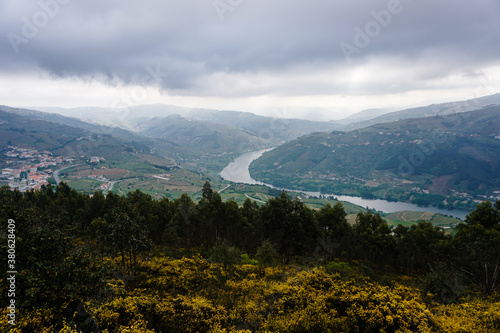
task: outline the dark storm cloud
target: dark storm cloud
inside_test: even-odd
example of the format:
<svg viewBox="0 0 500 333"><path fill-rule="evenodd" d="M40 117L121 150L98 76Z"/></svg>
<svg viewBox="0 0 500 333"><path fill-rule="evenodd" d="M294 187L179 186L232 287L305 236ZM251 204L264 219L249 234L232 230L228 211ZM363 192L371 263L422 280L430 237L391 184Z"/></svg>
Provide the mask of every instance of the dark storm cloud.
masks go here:
<svg viewBox="0 0 500 333"><path fill-rule="evenodd" d="M47 0L35 1L5 0L0 3L0 72L27 72L41 69L59 77L100 78L107 81L146 84L151 82L151 70L156 70L162 86L167 90L202 91L216 72L234 76L261 73L271 76L307 68L309 73L353 67L378 59L393 59L403 66L407 63L410 76L418 81L441 77L454 72L474 72L476 68L497 63L500 54L500 5L497 0L412 0L365 0L361 1L291 0L202 0L182 1L178 0L114 1Z"/></svg>

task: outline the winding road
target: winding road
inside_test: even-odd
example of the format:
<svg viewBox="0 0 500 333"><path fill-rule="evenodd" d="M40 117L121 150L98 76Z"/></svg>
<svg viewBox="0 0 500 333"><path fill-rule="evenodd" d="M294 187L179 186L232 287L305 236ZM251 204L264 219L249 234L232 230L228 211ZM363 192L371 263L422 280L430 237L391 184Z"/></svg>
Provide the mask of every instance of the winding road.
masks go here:
<svg viewBox="0 0 500 333"><path fill-rule="evenodd" d="M79 164L73 165L62 168L54 171L53 173L53 177L56 182L56 184L58 184L60 183L59 172L63 170L78 166L83 165L83 163L81 163Z"/></svg>
<svg viewBox="0 0 500 333"><path fill-rule="evenodd" d="M228 185L219 191L217 192L220 193L221 193L225 190L231 186L231 184Z"/></svg>
<svg viewBox="0 0 500 333"><path fill-rule="evenodd" d="M110 181L108 185L108 189L105 191L109 192L112 191L115 184L123 181L136 179L138 178L126 178L128 179L123 179L114 181Z"/></svg>
<svg viewBox="0 0 500 333"><path fill-rule="evenodd" d="M255 198L250 197L249 195L245 194L246 197L257 202L259 202L264 204L267 203L263 201Z"/></svg>

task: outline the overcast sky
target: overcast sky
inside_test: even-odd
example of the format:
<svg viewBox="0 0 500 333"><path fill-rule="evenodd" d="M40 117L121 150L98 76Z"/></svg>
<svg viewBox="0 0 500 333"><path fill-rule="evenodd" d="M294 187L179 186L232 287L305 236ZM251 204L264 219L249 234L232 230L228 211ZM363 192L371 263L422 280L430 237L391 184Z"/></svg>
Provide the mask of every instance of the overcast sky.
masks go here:
<svg viewBox="0 0 500 333"><path fill-rule="evenodd" d="M92 105L110 107L160 103L191 107L240 110L289 117L315 117L316 107L324 112L316 117L337 118L368 108L412 106L472 98L500 92L500 0L197 0L0 0L0 104L15 106L51 106L72 107Z"/></svg>

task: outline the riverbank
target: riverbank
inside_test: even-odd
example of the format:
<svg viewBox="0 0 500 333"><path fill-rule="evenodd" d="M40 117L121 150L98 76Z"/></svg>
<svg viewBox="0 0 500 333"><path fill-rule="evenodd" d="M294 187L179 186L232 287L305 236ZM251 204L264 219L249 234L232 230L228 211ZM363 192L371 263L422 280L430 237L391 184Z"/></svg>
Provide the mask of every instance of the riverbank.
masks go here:
<svg viewBox="0 0 500 333"><path fill-rule="evenodd" d="M466 216L471 211L467 210L453 210L431 206L423 206L412 203L397 201L392 201L381 199L368 199L357 196L345 195L333 193L325 193L318 191L308 191L301 189L296 190L259 181L252 178L249 169L252 162L260 157L264 153L273 149L262 150L246 153L237 158L219 173L223 179L236 183L251 184L257 184L287 191L299 191L308 195L318 197L323 196L330 197L334 197L338 200L352 203L370 209L374 209L386 213L391 213L403 211L431 212L455 217L464 220Z"/></svg>

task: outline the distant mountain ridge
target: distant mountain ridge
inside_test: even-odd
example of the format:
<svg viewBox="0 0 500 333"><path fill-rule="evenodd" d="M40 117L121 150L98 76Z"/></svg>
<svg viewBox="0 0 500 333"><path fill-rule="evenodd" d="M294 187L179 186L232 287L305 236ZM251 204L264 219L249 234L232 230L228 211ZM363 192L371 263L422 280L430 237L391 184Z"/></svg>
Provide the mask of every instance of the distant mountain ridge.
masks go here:
<svg viewBox="0 0 500 333"><path fill-rule="evenodd" d="M462 101L434 104L428 106L412 108L383 114L363 121L349 123L342 130L352 130L367 127L376 124L396 121L405 119L426 117L440 115L440 116L477 110L486 107L500 104L500 94L496 94Z"/></svg>
<svg viewBox="0 0 500 333"><path fill-rule="evenodd" d="M128 130L141 131L142 129L134 127L140 122L144 122L148 119L169 117L177 114L185 118L215 124L224 125L251 132L262 139L274 142L274 145L317 131L341 130L342 125L332 122L327 122L298 119L290 119L260 116L247 112L192 108L186 108L169 105L153 104L147 105L134 106L119 109L92 107L70 109L54 108L36 108L42 111L54 112L78 118L95 123L117 126Z"/></svg>
<svg viewBox="0 0 500 333"><path fill-rule="evenodd" d="M308 133L317 129L317 123L303 120L288 120L269 118L241 112L192 110L189 117L176 114L159 117L149 117L155 114L165 115L180 110L176 108L158 111L156 106L135 107L124 113L107 114L103 108L77 108L77 112L84 112L82 119L92 118L104 120L108 119L111 125L120 120L125 124L124 128L103 125L98 122L91 123L75 118L53 113L4 106L0 106L0 111L4 110L9 117L15 117L20 125L19 132L34 131L39 125L39 132L70 133L73 141L82 136L96 135L128 145L131 141L145 151L153 151L161 156L189 162L193 165L199 165L199 161L205 161L226 155L225 158L251 150L256 150L282 144L286 141ZM40 146L40 142L49 142L50 133L42 138L38 136L35 141L28 138L18 137L11 133L17 139L12 141L22 141L26 144ZM335 127L325 123L324 129ZM51 144L47 144L46 148L54 148ZM57 145L65 145L61 143L51 142ZM134 128L133 132L125 128ZM68 114L75 115L75 111Z"/></svg>
<svg viewBox="0 0 500 333"><path fill-rule="evenodd" d="M31 109L59 114L80 119L86 122L110 126L114 126L129 130L135 130L130 121L139 118L149 118L166 117L176 114L189 118L201 121L206 121L248 130L258 134L266 132L268 137L271 132L273 136L285 141L314 132L323 132L335 130L349 131L366 127L379 123L390 122L406 119L466 112L476 110L488 106L500 104L500 93L482 97L461 101L442 103L394 111L389 108L367 109L339 120L325 121L318 121L260 116L249 112L231 111L197 108L191 108L160 104L141 105L121 108L83 107L66 109L58 107L32 107Z"/></svg>
<svg viewBox="0 0 500 333"><path fill-rule="evenodd" d="M369 120L389 113L394 112L394 110L393 109L385 108L371 108L373 109L368 109L360 111L340 120L336 121L336 122L341 124L344 125L348 125L356 122L360 122Z"/></svg>
<svg viewBox="0 0 500 333"><path fill-rule="evenodd" d="M166 140L174 143L187 149L198 150L200 154L207 153L215 154L234 153L240 153L247 150L252 150L268 147L273 142L258 136L254 133L229 126L203 121L188 119L179 115L170 115L172 116L157 118L139 118L131 120L131 123L139 134L149 137Z"/></svg>
<svg viewBox="0 0 500 333"><path fill-rule="evenodd" d="M65 154L69 152L73 155L77 152L76 146L82 146L83 142L76 142L81 137L99 137L98 146L107 146L103 142L112 144L117 152L135 147L141 151L147 153L154 151L163 158L171 159L188 160L196 159L205 154L219 154L222 149L210 147L208 141L204 141L202 145L189 144L193 141L185 135L182 139L158 134L150 128L146 131L146 135L117 127L113 127L86 122L79 119L41 111L0 106L0 120L4 120L5 126L1 127L0 139L0 145L17 144L34 148L40 148L57 151L57 153ZM96 144L86 144L94 152L103 154L102 150L94 149ZM233 140L225 139L230 143L239 142L236 134L232 132ZM17 132L10 130L7 124L14 125ZM163 122L154 120L155 127ZM111 151L105 151L109 158ZM179 126L177 135L182 130ZM204 130L209 126L203 126ZM249 145L253 147L260 145Z"/></svg>
<svg viewBox="0 0 500 333"><path fill-rule="evenodd" d="M96 133L112 135L112 136L128 140L134 140L141 141L143 139L132 132L121 128L95 124L83 121L77 118L65 116L59 114L20 108L16 108L0 105L0 111L3 111L36 120L41 120L57 124L69 126Z"/></svg>
<svg viewBox="0 0 500 333"><path fill-rule="evenodd" d="M297 119L278 118L272 117L266 117L243 112L231 111L217 111L213 112L199 112L190 115L192 118L205 121L231 126L250 131L260 137L276 141L287 141L308 134L318 131L329 131L341 129L341 125L335 123Z"/></svg>
<svg viewBox="0 0 500 333"><path fill-rule="evenodd" d="M33 148L39 150L47 150L59 155L72 156L78 157L84 155L88 157L95 156L101 156L107 159L117 159L126 155L132 157L134 153L144 153L149 151L149 147L141 142L135 142L122 139L103 132L99 133L76 127L49 121L34 117L24 110L0 106L0 147L13 146L17 146L23 148Z"/></svg>

